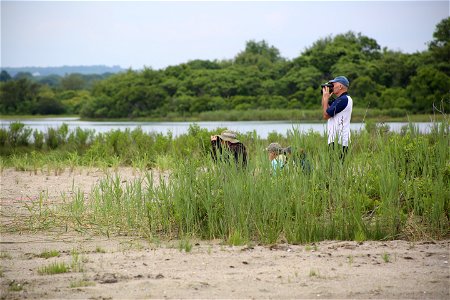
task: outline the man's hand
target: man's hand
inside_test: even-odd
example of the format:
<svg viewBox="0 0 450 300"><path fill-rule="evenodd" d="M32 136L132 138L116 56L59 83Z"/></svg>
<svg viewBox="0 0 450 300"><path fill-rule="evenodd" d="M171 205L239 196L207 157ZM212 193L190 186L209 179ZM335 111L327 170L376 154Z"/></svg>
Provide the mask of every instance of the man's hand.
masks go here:
<svg viewBox="0 0 450 300"><path fill-rule="evenodd" d="M322 90L322 93L323 97L321 98L326 98L328 102L329 97L330 98L332 93L330 93L330 91L329 87L325 86L324 86Z"/></svg>
<svg viewBox="0 0 450 300"><path fill-rule="evenodd" d="M326 110L328 109L329 105L328 103L332 93L330 93L330 91L329 87L324 86L322 90L322 101L323 117L324 119L328 119L331 117L327 114Z"/></svg>

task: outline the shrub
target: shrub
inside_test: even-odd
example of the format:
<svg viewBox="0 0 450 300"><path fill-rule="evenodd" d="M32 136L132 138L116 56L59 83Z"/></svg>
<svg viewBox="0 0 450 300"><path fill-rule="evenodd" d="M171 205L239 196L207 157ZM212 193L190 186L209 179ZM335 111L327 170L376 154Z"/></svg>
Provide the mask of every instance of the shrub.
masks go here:
<svg viewBox="0 0 450 300"><path fill-rule="evenodd" d="M8 138L8 130L1 128L0 129L0 146L3 147L7 144Z"/></svg>
<svg viewBox="0 0 450 300"><path fill-rule="evenodd" d="M29 138L33 130L29 128L25 128L25 124L18 122L14 122L10 124L9 129L8 142L11 147L23 146L27 146L29 143Z"/></svg>
<svg viewBox="0 0 450 300"><path fill-rule="evenodd" d="M47 133L45 135L45 142L48 148L50 149L54 149L58 147L58 137L57 130L51 127L50 127L47 129Z"/></svg>
<svg viewBox="0 0 450 300"><path fill-rule="evenodd" d="M44 144L44 135L41 131L35 130L33 131L34 145L36 149L42 149Z"/></svg>

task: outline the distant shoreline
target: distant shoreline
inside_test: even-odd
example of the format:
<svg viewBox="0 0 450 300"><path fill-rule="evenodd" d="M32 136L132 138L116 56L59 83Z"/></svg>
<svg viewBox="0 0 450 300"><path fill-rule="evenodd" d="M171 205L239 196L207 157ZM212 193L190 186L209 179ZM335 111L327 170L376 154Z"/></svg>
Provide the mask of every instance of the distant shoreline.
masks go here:
<svg viewBox="0 0 450 300"><path fill-rule="evenodd" d="M252 114L256 118L251 118L248 113L237 112L237 113L232 112L228 115L221 113L217 114L214 112L200 114L189 116L178 116L156 117L120 118L82 118L78 115L68 115L64 114L58 115L0 115L0 120L25 120L57 118L75 118L81 121L96 121L101 122L119 121L124 122L128 121L133 122L189 122L216 121L301 121L305 121L311 123L319 123L323 122L317 110L303 110L297 112L298 118L294 117L291 111L282 112L271 117L270 113L266 113L259 115ZM352 122L362 122L366 121L379 122L429 122L442 120L446 117L441 114L415 114L403 116L398 116L394 117L382 114L378 112L374 113L369 110L365 116L357 111L352 115Z"/></svg>

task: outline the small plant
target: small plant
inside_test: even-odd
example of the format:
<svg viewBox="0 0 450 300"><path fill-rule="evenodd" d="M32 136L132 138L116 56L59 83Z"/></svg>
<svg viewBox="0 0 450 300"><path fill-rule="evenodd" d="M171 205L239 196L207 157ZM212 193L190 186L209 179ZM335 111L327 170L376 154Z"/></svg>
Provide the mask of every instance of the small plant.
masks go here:
<svg viewBox="0 0 450 300"><path fill-rule="evenodd" d="M383 253L382 256L383 260L385 263L389 263L390 261L390 255L387 253Z"/></svg>
<svg viewBox="0 0 450 300"><path fill-rule="evenodd" d="M136 241L126 241L121 243L121 251L123 252L131 250L143 250L144 248L144 247L140 242Z"/></svg>
<svg viewBox="0 0 450 300"><path fill-rule="evenodd" d="M192 247L192 243L188 240L186 239L182 239L181 241L180 239L179 245L179 249L180 251L184 250L187 253L191 251L193 246Z"/></svg>
<svg viewBox="0 0 450 300"><path fill-rule="evenodd" d="M45 251L38 255L38 257L47 259L53 257L58 257L59 255L59 251L55 250L51 250L49 251Z"/></svg>
<svg viewBox="0 0 450 300"><path fill-rule="evenodd" d="M231 233L228 239L228 243L229 245L238 246L243 245L247 242L245 238L242 235L239 230L235 230L232 234Z"/></svg>
<svg viewBox="0 0 450 300"><path fill-rule="evenodd" d="M149 244L153 244L154 246L154 248L158 248L162 246L162 243L160 238L155 236L153 236L148 238L148 242Z"/></svg>
<svg viewBox="0 0 450 300"><path fill-rule="evenodd" d="M14 280L9 283L9 289L8 287L9 291L11 291L16 292L24 290L23 289L23 285L17 282L14 281Z"/></svg>
<svg viewBox="0 0 450 300"><path fill-rule="evenodd" d="M312 249L313 248L309 245L306 245L305 247L305 251L311 251Z"/></svg>
<svg viewBox="0 0 450 300"><path fill-rule="evenodd" d="M312 277L317 277L319 276L319 272L313 269L311 269L309 273L309 276Z"/></svg>
<svg viewBox="0 0 450 300"><path fill-rule="evenodd" d="M83 270L83 262L81 257L80 256L79 252L75 249L73 249L71 254L72 254L71 270L74 272L82 272Z"/></svg>
<svg viewBox="0 0 450 300"><path fill-rule="evenodd" d="M86 287L90 286L94 286L95 284L95 282L89 281L85 279L79 279L81 280L76 280L71 282L69 287L72 288Z"/></svg>
<svg viewBox="0 0 450 300"><path fill-rule="evenodd" d="M0 259L11 259L11 255L9 253L2 251L0 253Z"/></svg>
<svg viewBox="0 0 450 300"><path fill-rule="evenodd" d="M41 275L51 275L56 274L65 273L69 272L69 267L64 263L59 263L55 262L51 264L50 265L41 267L38 269L38 273Z"/></svg>
<svg viewBox="0 0 450 300"><path fill-rule="evenodd" d="M105 250L99 246L97 246L95 250L96 253L106 253L106 250Z"/></svg>
<svg viewBox="0 0 450 300"><path fill-rule="evenodd" d="M167 155L157 155L155 161L155 166L160 169L163 170L167 170L173 168L174 165L173 158Z"/></svg>
<svg viewBox="0 0 450 300"><path fill-rule="evenodd" d="M354 257L351 255L350 255L346 258L348 258L348 262L350 266L354 261Z"/></svg>
<svg viewBox="0 0 450 300"><path fill-rule="evenodd" d="M367 239L364 232L362 230L358 230L355 234L354 240L358 242L362 242L366 240Z"/></svg>

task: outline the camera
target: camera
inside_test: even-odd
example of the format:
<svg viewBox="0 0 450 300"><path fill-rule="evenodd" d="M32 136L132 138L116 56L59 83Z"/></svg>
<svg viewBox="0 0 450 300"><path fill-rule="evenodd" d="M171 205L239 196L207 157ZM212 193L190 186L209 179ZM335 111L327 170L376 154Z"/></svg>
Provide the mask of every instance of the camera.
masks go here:
<svg viewBox="0 0 450 300"><path fill-rule="evenodd" d="M291 154L292 153L292 149L291 146L289 146L287 147L282 149L282 153L285 155Z"/></svg>
<svg viewBox="0 0 450 300"><path fill-rule="evenodd" d="M321 94L324 92L322 91L324 87L328 87L331 93L333 92L333 84L328 82L329 83L321 84Z"/></svg>

